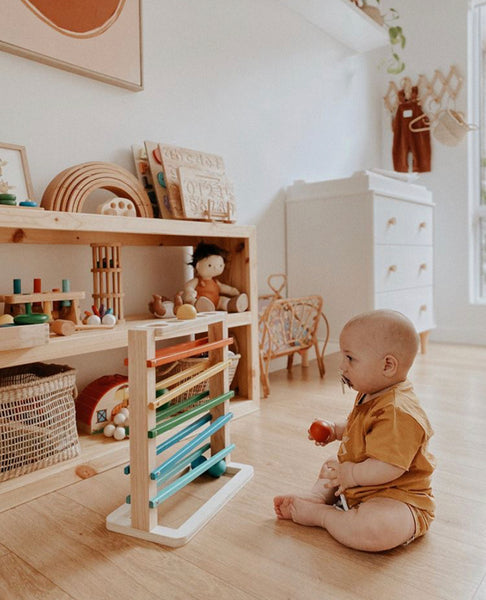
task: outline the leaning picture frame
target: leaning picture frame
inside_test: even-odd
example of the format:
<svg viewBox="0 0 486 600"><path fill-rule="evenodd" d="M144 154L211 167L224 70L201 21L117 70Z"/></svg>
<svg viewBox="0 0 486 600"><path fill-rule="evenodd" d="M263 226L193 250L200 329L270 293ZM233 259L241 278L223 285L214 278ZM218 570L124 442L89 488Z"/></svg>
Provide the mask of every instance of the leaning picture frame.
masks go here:
<svg viewBox="0 0 486 600"><path fill-rule="evenodd" d="M0 142L0 198L14 196L16 206L22 202L30 202L34 201L34 195L27 159L26 151L24 146L17 145ZM1 202L4 204L8 202Z"/></svg>
<svg viewBox="0 0 486 600"><path fill-rule="evenodd" d="M78 74L135 91L143 90L142 31L142 0L66 0L54 2L50 0L17 0L13 2L4 2L0 11L0 50Z"/></svg>

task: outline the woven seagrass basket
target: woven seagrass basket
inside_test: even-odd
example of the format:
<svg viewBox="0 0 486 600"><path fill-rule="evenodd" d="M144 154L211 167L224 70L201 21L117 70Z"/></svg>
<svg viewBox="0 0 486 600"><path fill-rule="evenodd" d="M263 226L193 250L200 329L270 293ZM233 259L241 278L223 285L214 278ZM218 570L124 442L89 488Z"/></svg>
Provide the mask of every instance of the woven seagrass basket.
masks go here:
<svg viewBox="0 0 486 600"><path fill-rule="evenodd" d="M156 373L156 377L157 381L178 373L202 361L207 361L207 358L196 357L175 361L172 363L157 368ZM184 392L169 402L169 405L179 404L197 394L208 390L210 383L206 380ZM238 364L241 355L228 350L228 358L232 360L228 368L228 379L230 387L234 378ZM204 399L190 406L196 406L208 400ZM189 377L178 382L178 385L183 383L189 379Z"/></svg>
<svg viewBox="0 0 486 600"><path fill-rule="evenodd" d="M69 366L39 363L33 363L26 365L0 369L0 481L19 476L77 456L80 450L75 417L75 383L76 371Z"/></svg>

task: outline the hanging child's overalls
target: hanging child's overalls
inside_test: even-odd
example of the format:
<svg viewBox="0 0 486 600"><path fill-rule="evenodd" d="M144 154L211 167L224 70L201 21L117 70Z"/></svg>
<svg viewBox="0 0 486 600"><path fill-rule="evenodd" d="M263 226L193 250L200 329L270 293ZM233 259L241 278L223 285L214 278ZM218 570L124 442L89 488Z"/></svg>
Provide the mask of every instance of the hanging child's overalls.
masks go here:
<svg viewBox="0 0 486 600"><path fill-rule="evenodd" d="M408 159L408 155L411 151L413 159L412 172L429 172L431 169L431 149L429 125L428 119L424 114L421 106L418 100L418 86L412 86L411 98L407 100L403 89L398 92L398 97L399 103L393 123L393 132L394 134L392 151L394 170L400 172L409 172ZM409 123L421 115L424 115L422 119L418 119L413 125L414 129L427 129L423 131L410 131Z"/></svg>

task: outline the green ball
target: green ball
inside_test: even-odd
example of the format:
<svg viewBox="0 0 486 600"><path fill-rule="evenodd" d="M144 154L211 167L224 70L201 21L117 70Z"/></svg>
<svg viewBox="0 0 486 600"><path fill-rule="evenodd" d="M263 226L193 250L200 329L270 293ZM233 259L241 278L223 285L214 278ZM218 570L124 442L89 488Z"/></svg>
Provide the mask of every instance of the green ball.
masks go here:
<svg viewBox="0 0 486 600"><path fill-rule="evenodd" d="M213 477L217 478L223 475L226 471L226 463L224 460L220 460L220 461L211 466L208 470L208 473Z"/></svg>
<svg viewBox="0 0 486 600"><path fill-rule="evenodd" d="M208 459L202 455L198 457L191 462L191 468L194 469L198 466L203 463Z"/></svg>

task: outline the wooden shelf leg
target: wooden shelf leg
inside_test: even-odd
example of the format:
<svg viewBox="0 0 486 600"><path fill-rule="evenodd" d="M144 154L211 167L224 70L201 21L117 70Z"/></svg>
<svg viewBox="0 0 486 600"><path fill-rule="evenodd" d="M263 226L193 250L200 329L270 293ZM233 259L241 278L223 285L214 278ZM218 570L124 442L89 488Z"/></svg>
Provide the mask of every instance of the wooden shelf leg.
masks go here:
<svg viewBox="0 0 486 600"><path fill-rule="evenodd" d="M430 332L430 330L426 330L428 331L424 331L419 334L420 340L420 348L421 354L425 354L427 353L428 343Z"/></svg>

